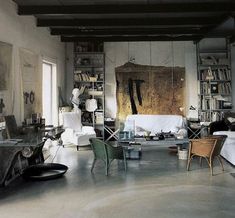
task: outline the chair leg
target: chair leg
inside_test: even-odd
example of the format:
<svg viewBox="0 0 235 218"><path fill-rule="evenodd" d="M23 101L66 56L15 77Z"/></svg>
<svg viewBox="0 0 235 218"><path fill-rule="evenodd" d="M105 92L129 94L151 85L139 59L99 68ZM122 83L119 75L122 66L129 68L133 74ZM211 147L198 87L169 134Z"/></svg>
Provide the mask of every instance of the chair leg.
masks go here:
<svg viewBox="0 0 235 218"><path fill-rule="evenodd" d="M91 169L91 173L93 170L95 165L96 159L94 158Z"/></svg>
<svg viewBox="0 0 235 218"><path fill-rule="evenodd" d="M206 160L210 169L211 175L213 175L213 161L210 157L210 159L206 157L204 157Z"/></svg>
<svg viewBox="0 0 235 218"><path fill-rule="evenodd" d="M125 156L124 158L124 163L125 173L127 170L127 162Z"/></svg>
<svg viewBox="0 0 235 218"><path fill-rule="evenodd" d="M109 162L107 161L105 161L105 175L108 176L109 164Z"/></svg>
<svg viewBox="0 0 235 218"><path fill-rule="evenodd" d="M200 165L202 168L202 157L200 157L199 160Z"/></svg>
<svg viewBox="0 0 235 218"><path fill-rule="evenodd" d="M189 155L188 160L187 167L187 171L189 171L191 160L192 160L193 156L190 157Z"/></svg>
<svg viewBox="0 0 235 218"><path fill-rule="evenodd" d="M123 159L124 163L125 173L127 170L127 163L125 151L123 149Z"/></svg>
<svg viewBox="0 0 235 218"><path fill-rule="evenodd" d="M219 154L217 157L219 161L222 168L222 171L224 171L224 168L221 156Z"/></svg>
<svg viewBox="0 0 235 218"><path fill-rule="evenodd" d="M213 159L210 158L209 161L209 165L211 174L213 177Z"/></svg>

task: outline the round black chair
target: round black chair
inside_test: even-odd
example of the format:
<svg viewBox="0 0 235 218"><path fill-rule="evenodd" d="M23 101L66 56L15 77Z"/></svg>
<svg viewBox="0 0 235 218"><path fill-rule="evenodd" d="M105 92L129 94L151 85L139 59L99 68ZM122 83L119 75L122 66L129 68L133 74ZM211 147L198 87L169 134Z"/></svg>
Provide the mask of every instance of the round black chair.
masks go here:
<svg viewBox="0 0 235 218"><path fill-rule="evenodd" d="M62 164L54 163L44 163L40 164L32 165L25 169L22 174L24 179L31 180L45 181L46 180L54 179L58 178L62 176L67 172L68 168L68 167Z"/></svg>

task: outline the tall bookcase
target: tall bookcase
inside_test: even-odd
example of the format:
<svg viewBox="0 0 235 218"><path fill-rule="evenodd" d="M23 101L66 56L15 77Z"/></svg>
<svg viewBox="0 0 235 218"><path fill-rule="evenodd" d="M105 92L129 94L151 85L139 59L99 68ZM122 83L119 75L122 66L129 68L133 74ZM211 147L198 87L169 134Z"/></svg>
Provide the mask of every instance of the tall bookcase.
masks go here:
<svg viewBox="0 0 235 218"><path fill-rule="evenodd" d="M209 123L215 121L221 120L225 112L232 110L232 80L231 76L230 55L230 49L228 41L225 39L220 39L219 45L213 44L208 41L212 39L203 39L205 40L197 44L197 53L198 71L199 109L199 117L201 122Z"/></svg>
<svg viewBox="0 0 235 218"><path fill-rule="evenodd" d="M82 94L79 96L80 100L79 108L81 109L82 113L82 124L85 126L93 126L96 132L97 138L104 139L104 123L105 95L104 97L105 89L105 56L103 50L103 43L78 42L74 44L74 88L78 88L84 90ZM89 101L93 105L90 105L91 109L87 109L88 107L88 100L92 99L96 101ZM92 107L96 110L91 111ZM96 108L94 103L98 104Z"/></svg>

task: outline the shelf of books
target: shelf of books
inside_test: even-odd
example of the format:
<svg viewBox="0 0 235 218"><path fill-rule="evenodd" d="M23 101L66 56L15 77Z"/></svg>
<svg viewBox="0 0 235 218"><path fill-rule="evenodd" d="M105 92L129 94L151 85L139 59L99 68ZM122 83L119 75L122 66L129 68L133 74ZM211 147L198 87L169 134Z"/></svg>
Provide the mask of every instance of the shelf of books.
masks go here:
<svg viewBox="0 0 235 218"><path fill-rule="evenodd" d="M102 43L80 42L74 44L74 87L83 90L83 92L80 96L80 108L82 112L82 124L85 126L93 126L96 132L97 138L104 139L104 77L105 73L104 72L105 64L104 66L105 57L103 51L103 47Z"/></svg>
<svg viewBox="0 0 235 218"><path fill-rule="evenodd" d="M206 51L200 43L197 44L198 70L198 80L199 88L198 86L199 96L199 117L202 122L211 122L216 121L222 119L225 112L232 109L232 78L230 64L230 54L229 45L224 38L224 48L220 49L207 48Z"/></svg>

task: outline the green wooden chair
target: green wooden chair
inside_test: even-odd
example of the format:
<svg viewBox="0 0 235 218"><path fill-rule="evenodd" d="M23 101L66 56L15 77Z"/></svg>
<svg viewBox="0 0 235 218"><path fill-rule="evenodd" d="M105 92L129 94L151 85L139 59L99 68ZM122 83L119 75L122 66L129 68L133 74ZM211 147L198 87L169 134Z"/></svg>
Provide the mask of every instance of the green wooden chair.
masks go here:
<svg viewBox="0 0 235 218"><path fill-rule="evenodd" d="M100 159L100 160L104 161L105 165L105 174L108 175L109 168L112 161L115 159L123 160L125 169L126 172L127 166L126 157L123 149L121 146L115 147L100 140L96 138L91 138L90 141L91 145L94 155L94 159L92 165L91 172L93 171L95 164L96 160Z"/></svg>

